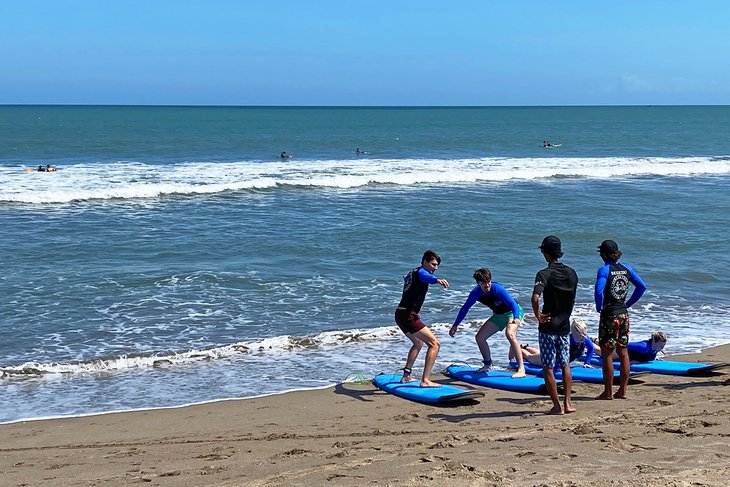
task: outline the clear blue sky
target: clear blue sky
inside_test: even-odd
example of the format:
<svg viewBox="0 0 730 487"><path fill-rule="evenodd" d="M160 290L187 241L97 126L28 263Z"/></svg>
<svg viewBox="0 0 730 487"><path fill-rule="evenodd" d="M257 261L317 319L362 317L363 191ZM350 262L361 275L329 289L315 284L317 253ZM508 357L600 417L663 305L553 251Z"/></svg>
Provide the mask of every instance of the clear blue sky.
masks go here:
<svg viewBox="0 0 730 487"><path fill-rule="evenodd" d="M170 104L215 105L592 105L639 104L730 104L730 2L726 0L690 1L660 0L575 1L465 0L459 1L395 0L0 0L0 104Z"/></svg>

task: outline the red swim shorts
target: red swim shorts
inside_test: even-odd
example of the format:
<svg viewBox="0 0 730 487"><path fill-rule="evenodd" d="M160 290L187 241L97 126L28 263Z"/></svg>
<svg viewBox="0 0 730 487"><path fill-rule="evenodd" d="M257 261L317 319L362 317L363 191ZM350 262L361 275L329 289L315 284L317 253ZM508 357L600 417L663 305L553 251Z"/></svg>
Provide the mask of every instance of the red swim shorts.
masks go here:
<svg viewBox="0 0 730 487"><path fill-rule="evenodd" d="M396 309L395 316L395 322L405 334L412 334L418 332L426 326L420 319L419 315L414 311L406 309Z"/></svg>

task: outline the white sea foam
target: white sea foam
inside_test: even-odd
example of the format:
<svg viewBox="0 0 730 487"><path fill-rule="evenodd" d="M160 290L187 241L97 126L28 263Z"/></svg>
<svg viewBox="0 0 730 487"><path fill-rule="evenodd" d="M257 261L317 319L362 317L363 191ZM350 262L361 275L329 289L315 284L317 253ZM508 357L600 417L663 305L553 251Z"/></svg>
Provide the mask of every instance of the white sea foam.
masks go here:
<svg viewBox="0 0 730 487"><path fill-rule="evenodd" d="M25 203L67 203L77 201L146 199L169 195L193 195L268 189L280 187L337 188L345 189L376 185L392 185L409 186L425 184L441 184L452 185L550 179L569 177L603 179L645 176L661 176L726 175L730 173L730 158L719 157L646 158L611 157L607 158L539 158L417 159L318 160L289 162L244 161L232 163L196 162L162 166L133 162L122 162L101 165L89 164L69 165L54 173L28 173L18 168L0 168L0 202Z"/></svg>
<svg viewBox="0 0 730 487"><path fill-rule="evenodd" d="M210 348L109 357L63 363L40 363L32 362L1 367L1 375L5 380L73 375L97 375L134 369L147 369L186 366L202 362L229 362L245 359L247 363L267 364L273 361L288 361L290 370L298 361L352 364L361 363L374 370L380 364L395 364L406 349L407 342L394 325L371 328L328 331L310 336L281 335L252 341L246 341ZM695 326L683 324L717 321L718 313L725 315L728 310L705 307L660 309L650 304L636 306L632 314L632 340L646 339L654 331L661 330L669 333L670 339L665 352L671 354L698 352L705 348L728 342L723 326L712 326L699 335ZM456 340L445 335L451 323L434 323L431 329L443 340L449 340L448 347L443 347L440 361L467 360L478 361L478 354L472 335L483 322L479 320L468 320L463 323L461 333ZM589 335L597 335L597 316L591 304L578 304L572 316L586 320L589 325ZM537 326L528 320L519 332L520 341L534 343L537 339ZM496 359L506 362L506 349L497 348L492 352ZM684 317L677 322L669 322L668 317ZM492 341L501 340L498 335Z"/></svg>
<svg viewBox="0 0 730 487"><path fill-rule="evenodd" d="M315 349L330 349L357 344L390 341L399 337L394 327L382 327L371 329L358 329L325 332L312 336L277 336L249 342L242 342L206 349L155 353L101 358L63 363L45 363L29 362L14 366L5 366L0 369L3 378L25 378L51 375L94 374L144 368L179 366L197 362L233 358L245 355L266 360L286 354Z"/></svg>

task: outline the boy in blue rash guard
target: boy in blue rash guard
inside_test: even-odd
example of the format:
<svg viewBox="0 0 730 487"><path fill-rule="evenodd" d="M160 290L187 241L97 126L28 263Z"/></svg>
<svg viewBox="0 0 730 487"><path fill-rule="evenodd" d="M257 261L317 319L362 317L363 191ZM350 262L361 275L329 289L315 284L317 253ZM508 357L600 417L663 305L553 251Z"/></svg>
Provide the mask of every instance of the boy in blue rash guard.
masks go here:
<svg viewBox="0 0 730 487"><path fill-rule="evenodd" d="M420 267L414 269L404 276L404 284L402 297L395 313L395 321L402 331L411 340L412 345L409 351L401 382L409 382L417 379L411 378L412 368L424 342L428 348L425 359L424 369L421 380L421 387L439 387L440 385L430 380L430 375L436 360L440 346L439 342L431 330L420 320L419 313L428 291L429 284L439 284L445 288L449 287L448 280L441 278L437 278L433 275L441 263L441 257L432 250L427 250L423 255Z"/></svg>
<svg viewBox="0 0 730 487"><path fill-rule="evenodd" d="M604 263L598 270L594 294L596 309L600 314L598 341L601 349L604 384L604 392L595 399L608 400L615 398L622 399L627 398L627 388L630 371L630 361L627 348L629 341L629 316L628 309L640 299L646 289L645 283L630 266L618 262L622 254L614 240L604 240L597 249ZM615 349L620 362L620 386L616 393L612 395L612 387L614 371L612 355ZM626 302L630 282L636 288Z"/></svg>
<svg viewBox="0 0 730 487"><path fill-rule="evenodd" d="M545 385L553 403L553 407L545 414L554 415L575 412L571 399L572 376L569 363L570 351L569 341L570 329L570 318L575 302L578 280L575 270L558 261L563 255L560 239L553 234L544 238L539 247L548 266L537 273L531 301L533 311L539 323L539 340ZM557 362L562 371L565 394L562 408L560 403L554 371ZM543 307L540 311L540 296L543 296Z"/></svg>
<svg viewBox="0 0 730 487"><path fill-rule="evenodd" d="M521 348L516 336L517 331L524 316L523 310L501 284L492 281L490 270L485 267L475 271L473 276L477 284L470 293L460 310L449 332L449 336L454 336L459 325L466 316L470 308L478 301L490 308L494 313L480 328L476 335L476 341L483 359L484 366L477 372L488 372L492 367L491 353L487 339L498 332L505 330L506 336L510 344L510 353L515 355L518 363L518 371L512 376L516 378L525 377L525 370L521 354L513 354Z"/></svg>

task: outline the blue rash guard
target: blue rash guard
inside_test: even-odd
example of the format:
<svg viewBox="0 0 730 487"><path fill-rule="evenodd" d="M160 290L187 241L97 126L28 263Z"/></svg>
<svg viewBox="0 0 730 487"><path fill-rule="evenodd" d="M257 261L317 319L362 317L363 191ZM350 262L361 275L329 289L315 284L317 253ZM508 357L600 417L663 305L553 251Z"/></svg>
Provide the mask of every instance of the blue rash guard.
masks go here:
<svg viewBox="0 0 730 487"><path fill-rule="evenodd" d="M594 298L596 306L596 310L601 313L610 313L616 315L626 313L628 309L640 299L646 289L646 285L636 272L628 265L615 262L608 262L598 269L594 294ZM628 285L629 281L635 288L630 298L626 302L625 300L628 293Z"/></svg>
<svg viewBox="0 0 730 487"><path fill-rule="evenodd" d="M577 342L573 339L572 332L570 335L570 354L569 361L571 362L575 360L579 357L585 352L585 359L583 360L584 364L589 364L594 354L595 347L592 341L588 336L583 342Z"/></svg>
<svg viewBox="0 0 730 487"><path fill-rule="evenodd" d="M655 360L658 353L659 352L652 349L652 339L635 342L629 342L627 347L630 360L636 362L647 362Z"/></svg>
<svg viewBox="0 0 730 487"><path fill-rule="evenodd" d="M481 302L490 308L496 314L504 314L510 312L517 318L520 317L520 307L505 288L499 283L493 282L489 292L485 293L479 285L475 286L468 296L465 302L462 306L452 326L457 327L464 320L469 310L477 301Z"/></svg>

